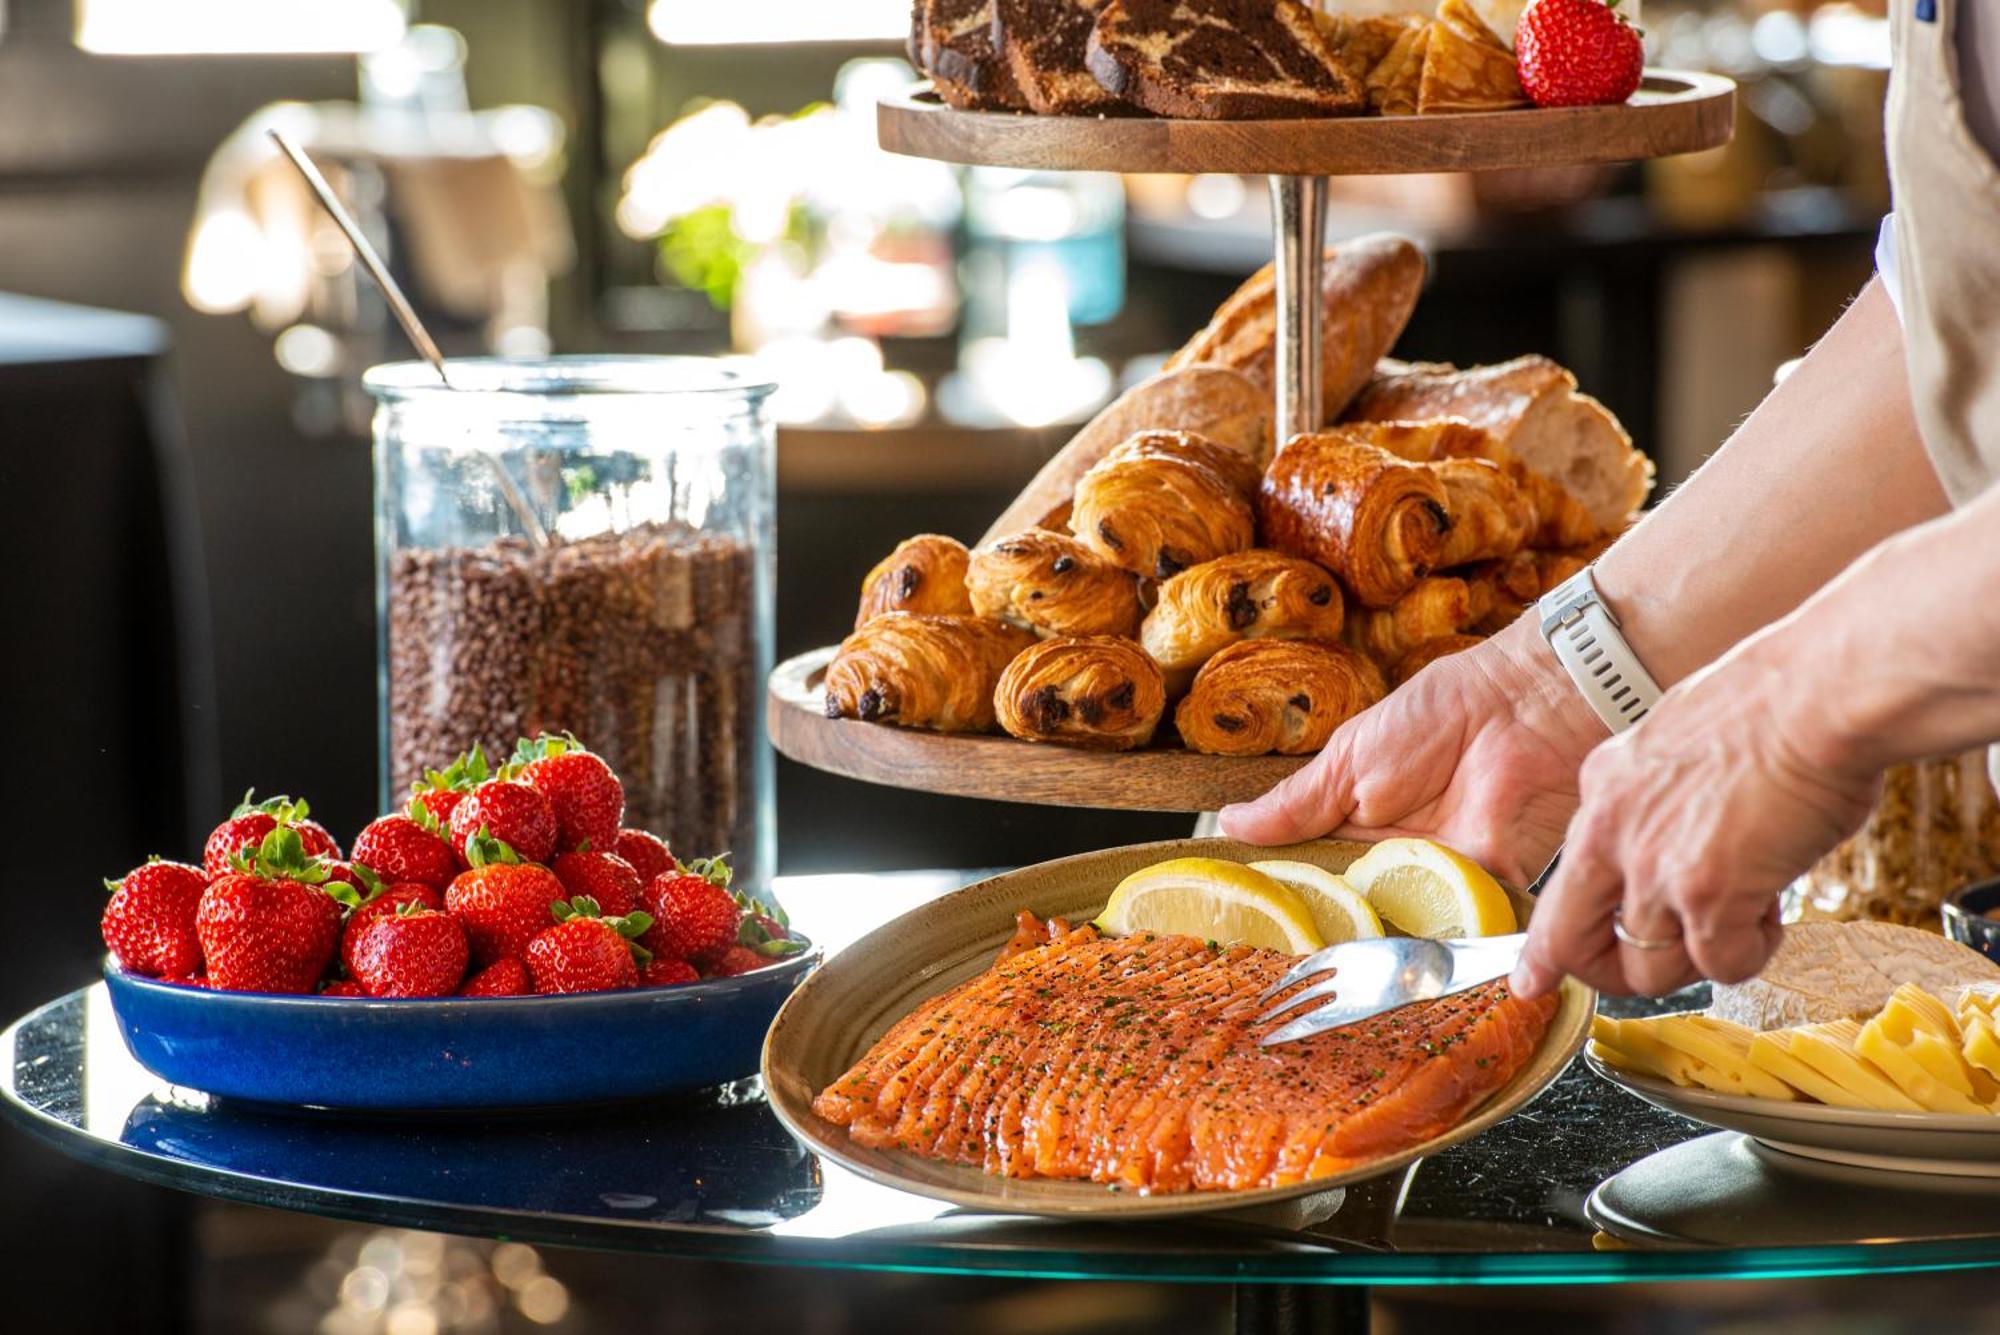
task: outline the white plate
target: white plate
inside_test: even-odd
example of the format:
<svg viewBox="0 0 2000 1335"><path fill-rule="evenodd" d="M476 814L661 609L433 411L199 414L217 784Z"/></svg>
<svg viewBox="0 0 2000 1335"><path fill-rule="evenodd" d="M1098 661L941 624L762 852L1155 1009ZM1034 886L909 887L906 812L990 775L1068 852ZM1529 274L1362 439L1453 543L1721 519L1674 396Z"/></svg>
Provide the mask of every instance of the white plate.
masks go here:
<svg viewBox="0 0 2000 1335"><path fill-rule="evenodd" d="M1584 1059L1596 1074L1661 1108L1699 1122L1745 1134L1774 1149L1828 1162L1896 1171L2000 1178L2000 1117L1844 1109L1814 1102L1792 1102L1718 1093L1612 1068L1587 1051Z"/></svg>

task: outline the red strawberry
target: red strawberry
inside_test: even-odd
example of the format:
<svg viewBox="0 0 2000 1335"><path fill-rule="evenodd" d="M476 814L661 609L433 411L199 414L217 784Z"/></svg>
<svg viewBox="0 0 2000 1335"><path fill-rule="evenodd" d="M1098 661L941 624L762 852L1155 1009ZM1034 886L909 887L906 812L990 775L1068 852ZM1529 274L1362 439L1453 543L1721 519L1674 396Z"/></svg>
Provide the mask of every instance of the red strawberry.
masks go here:
<svg viewBox="0 0 2000 1335"><path fill-rule="evenodd" d="M161 981L180 986L203 988L209 988L210 984L205 975L192 975L166 978Z"/></svg>
<svg viewBox="0 0 2000 1335"><path fill-rule="evenodd" d="M507 957L496 961L471 977L460 990L460 996L507 996L532 994L534 990L532 980L524 963L519 958Z"/></svg>
<svg viewBox="0 0 2000 1335"><path fill-rule="evenodd" d="M604 760L585 749L573 735L565 733L560 737L543 736L521 740L504 774L530 784L548 799L558 821L558 847L567 850L589 847L614 852L624 810L624 792L620 780Z"/></svg>
<svg viewBox="0 0 2000 1335"><path fill-rule="evenodd" d="M632 865L637 872L643 886L674 867L674 858L666 842L650 832L634 829L621 829L611 850Z"/></svg>
<svg viewBox="0 0 2000 1335"><path fill-rule="evenodd" d="M683 959L699 967L716 960L736 942L742 909L726 888L730 873L727 864L719 858L688 864L659 877L641 890L640 905L653 918L653 925L640 942L655 955Z"/></svg>
<svg viewBox="0 0 2000 1335"><path fill-rule="evenodd" d="M430 828L441 833L447 829L454 810L467 793L490 777L488 764L482 748L476 744L468 751L459 755L443 770L427 770L423 778L413 785L413 800L420 804L432 820L426 822L414 809L408 813Z"/></svg>
<svg viewBox="0 0 2000 1335"><path fill-rule="evenodd" d="M194 974L202 968L201 946L196 929L196 910L209 879L200 868L154 858L117 881L104 882L113 892L101 915L101 936L119 966L129 972L172 979Z"/></svg>
<svg viewBox="0 0 2000 1335"><path fill-rule="evenodd" d="M281 825L263 836L248 870L226 874L211 882L202 894L197 912L197 928L211 987L228 990L297 993L312 992L333 955L340 928L341 906L324 884L328 872L318 860L304 855L300 833Z"/></svg>
<svg viewBox="0 0 2000 1335"><path fill-rule="evenodd" d="M418 903L405 903L392 912L378 914L364 924L353 953L355 976L371 997L419 997L452 995L463 979L469 957L465 931L456 918Z"/></svg>
<svg viewBox="0 0 2000 1335"><path fill-rule="evenodd" d="M455 879L445 893L445 909L460 919L468 939L472 965L481 968L500 959L520 956L531 939L549 924L551 906L567 896L561 882L546 867L523 863L505 843L482 837L471 844L472 867Z"/></svg>
<svg viewBox="0 0 2000 1335"><path fill-rule="evenodd" d="M309 804L282 796L255 802L253 789L248 791L231 816L211 833L204 847L204 870L212 877L236 869L232 861L238 853L255 850L265 836L280 825L296 828L307 857L339 857L339 850L331 835L315 822L308 820Z"/></svg>
<svg viewBox="0 0 2000 1335"><path fill-rule="evenodd" d="M605 917L621 917L637 907L639 893L643 883L635 869L622 858L612 854L585 850L560 854L551 865L551 869L562 883L571 898L584 894L594 899Z"/></svg>
<svg viewBox="0 0 2000 1335"><path fill-rule="evenodd" d="M741 945L729 947L709 969L710 976L727 978L770 965L775 960Z"/></svg>
<svg viewBox="0 0 2000 1335"><path fill-rule="evenodd" d="M557 824L554 812L543 794L525 783L508 780L491 780L474 789L453 811L450 823L450 840L459 857L468 859L467 845L473 837L483 831L512 848L524 862L546 863L556 848Z"/></svg>
<svg viewBox="0 0 2000 1335"><path fill-rule="evenodd" d="M350 861L364 865L388 882L420 882L442 891L456 876L461 868L453 846L434 829L428 829L412 814L382 816L365 827L355 839ZM413 811L426 811L419 799L412 798Z"/></svg>
<svg viewBox="0 0 2000 1335"><path fill-rule="evenodd" d="M645 912L611 918L600 917L596 902L585 896L551 906L557 924L540 932L528 944L525 957L537 993L545 995L612 990L639 986L638 966L651 960L650 954L632 941L653 924Z"/></svg>
<svg viewBox="0 0 2000 1335"><path fill-rule="evenodd" d="M328 982L321 987L320 996L368 996L361 984L351 979L341 979Z"/></svg>
<svg viewBox="0 0 2000 1335"><path fill-rule="evenodd" d="M1615 12L1616 0L1532 0L1520 14L1515 40L1519 76L1525 92L1536 105L1546 107L1624 103L1639 87L1644 61L1641 33Z"/></svg>
<svg viewBox="0 0 2000 1335"><path fill-rule="evenodd" d="M349 913L341 934L340 955L344 968L351 977L357 974L355 951L363 929L378 917L395 914L405 904L415 904L437 911L444 911L443 895L437 890L420 882L402 882L381 887L368 894Z"/></svg>
<svg viewBox="0 0 2000 1335"><path fill-rule="evenodd" d="M682 960L666 957L655 957L639 970L639 985L645 987L674 986L699 981L700 975L695 968Z"/></svg>

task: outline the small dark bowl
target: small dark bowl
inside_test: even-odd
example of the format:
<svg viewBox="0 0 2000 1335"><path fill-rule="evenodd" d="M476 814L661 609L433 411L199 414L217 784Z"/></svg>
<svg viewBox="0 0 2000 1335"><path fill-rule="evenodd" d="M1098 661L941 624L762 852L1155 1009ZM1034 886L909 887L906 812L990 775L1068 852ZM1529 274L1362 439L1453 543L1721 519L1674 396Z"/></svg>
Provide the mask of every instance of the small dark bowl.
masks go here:
<svg viewBox="0 0 2000 1335"><path fill-rule="evenodd" d="M2000 921L1983 916L1986 910L2000 908L2000 878L1970 884L1951 894L1941 907L1945 935L1950 939L1971 947L2000 964Z"/></svg>
<svg viewBox="0 0 2000 1335"><path fill-rule="evenodd" d="M820 959L819 949L804 952L745 974L676 986L556 996L397 999L284 995L206 990L127 974L106 960L105 974L113 1010L128 1050L147 1070L175 1084L216 1095L274 1104L398 1112L550 1108L646 1098L703 1088L757 1074L764 1036L778 1008Z"/></svg>

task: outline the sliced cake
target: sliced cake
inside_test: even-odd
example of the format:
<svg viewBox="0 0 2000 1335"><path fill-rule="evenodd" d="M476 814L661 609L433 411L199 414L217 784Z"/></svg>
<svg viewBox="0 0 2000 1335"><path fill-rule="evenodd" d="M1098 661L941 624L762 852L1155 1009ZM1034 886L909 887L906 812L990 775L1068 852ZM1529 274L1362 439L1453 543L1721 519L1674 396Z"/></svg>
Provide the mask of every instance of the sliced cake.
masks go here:
<svg viewBox="0 0 2000 1335"><path fill-rule="evenodd" d="M994 43L995 0L918 0L910 42L916 61L946 103L961 110L1019 110L1026 105Z"/></svg>
<svg viewBox="0 0 2000 1335"><path fill-rule="evenodd" d="M1085 66L1086 47L1096 19L1107 0L994 0L993 42L1015 87L1029 108L1041 114L1062 115L1096 114L1127 109L1129 105L1106 89Z"/></svg>
<svg viewBox="0 0 2000 1335"><path fill-rule="evenodd" d="M1107 90L1161 116L1215 120L1346 115L1363 110L1362 89L1341 63L1309 8L1292 0L1110 0L1100 10L1085 53L1086 67Z"/></svg>

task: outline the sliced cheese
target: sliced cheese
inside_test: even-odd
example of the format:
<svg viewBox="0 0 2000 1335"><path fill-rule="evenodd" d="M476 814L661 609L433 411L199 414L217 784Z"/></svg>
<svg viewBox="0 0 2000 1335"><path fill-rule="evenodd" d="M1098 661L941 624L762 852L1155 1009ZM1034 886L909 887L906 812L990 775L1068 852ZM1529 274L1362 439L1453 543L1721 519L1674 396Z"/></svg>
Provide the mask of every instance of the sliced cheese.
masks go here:
<svg viewBox="0 0 2000 1335"><path fill-rule="evenodd" d="M1958 1024L1939 999L1910 983L1899 987L1878 1015L1864 1026L1856 1048L1890 1075L1906 1092L1932 1110L1963 1113L1987 1111L1991 1100L1975 1083L1975 1073L1962 1055L1963 1039Z"/></svg>
<svg viewBox="0 0 2000 1335"><path fill-rule="evenodd" d="M1992 1018L1982 1015L1975 1015L1969 1018L1964 1028L1963 1057L1974 1069L1990 1078L2000 1078L2000 1035Z"/></svg>
<svg viewBox="0 0 2000 1335"><path fill-rule="evenodd" d="M1961 1021L1971 1014L1993 1016L2000 1007L2000 980L1965 984L1958 989L1955 1001L1955 1008Z"/></svg>
<svg viewBox="0 0 2000 1335"><path fill-rule="evenodd" d="M1885 1023L1885 1016L1879 1016L1862 1027L1853 1044L1854 1054L1874 1064L1906 1095L1927 1111L1971 1115L1986 1111L1971 1096L1969 1077L1964 1081L1965 1089L1956 1088L1951 1080L1939 1078L1929 1063L1918 1058L1911 1049L1918 1042L1939 1043L1935 1036L1901 1030L1907 1041L1898 1041L1894 1027Z"/></svg>
<svg viewBox="0 0 2000 1335"><path fill-rule="evenodd" d="M1755 1066L1791 1086L1810 1099L1832 1106L1861 1110L1871 1109L1873 1105L1792 1055L1787 1046L1789 1035L1788 1030L1754 1034L1749 1051L1749 1060Z"/></svg>
<svg viewBox="0 0 2000 1335"><path fill-rule="evenodd" d="M1861 1027L1850 1019L1792 1029L1776 1036L1785 1042L1788 1053L1860 1099L1866 1107L1888 1111L1923 1112L1923 1106L1900 1089L1879 1068L1855 1053L1853 1046Z"/></svg>
<svg viewBox="0 0 2000 1335"><path fill-rule="evenodd" d="M1665 1079L1685 1088L1703 1084L1696 1074L1702 1063L1688 1054L1663 1044L1636 1020L1619 1020L1594 1015L1592 1023L1593 1047L1610 1064L1624 1069Z"/></svg>
<svg viewBox="0 0 2000 1335"><path fill-rule="evenodd" d="M1645 1022L1661 1044L1687 1054L1702 1065L1694 1074L1697 1081L1714 1092L1786 1101L1797 1098L1793 1088L1770 1073L1753 1065L1748 1058L1752 1033L1742 1026L1701 1015L1670 1015Z"/></svg>

